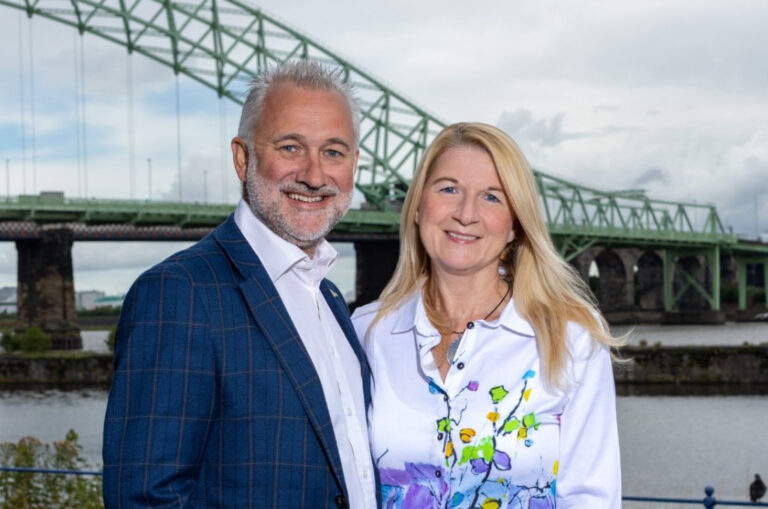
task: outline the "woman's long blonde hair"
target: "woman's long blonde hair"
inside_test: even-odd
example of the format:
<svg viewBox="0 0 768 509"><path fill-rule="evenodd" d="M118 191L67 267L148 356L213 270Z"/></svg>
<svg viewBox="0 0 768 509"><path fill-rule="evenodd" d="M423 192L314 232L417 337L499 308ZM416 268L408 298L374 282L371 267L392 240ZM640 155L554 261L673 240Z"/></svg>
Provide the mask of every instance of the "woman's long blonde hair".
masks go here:
<svg viewBox="0 0 768 509"><path fill-rule="evenodd" d="M439 157L449 149L464 146L479 148L489 154L495 165L514 220L515 239L501 253L499 263L506 271L505 279L511 280L516 311L531 324L535 333L544 379L552 387L564 387L563 375L571 355L568 349L566 328L569 321L575 322L587 329L596 343L611 346L619 346L622 341L612 338L588 288L578 274L556 251L541 213L536 184L531 169L515 142L500 129L483 123L456 123L443 129L428 148L415 173L405 199L401 215L399 260L393 276L380 296L380 307L372 325L394 310L415 291L424 285L424 304L431 321L440 331L444 321L436 307L436 298L431 280L430 260L421 242L416 218L425 186Z"/></svg>

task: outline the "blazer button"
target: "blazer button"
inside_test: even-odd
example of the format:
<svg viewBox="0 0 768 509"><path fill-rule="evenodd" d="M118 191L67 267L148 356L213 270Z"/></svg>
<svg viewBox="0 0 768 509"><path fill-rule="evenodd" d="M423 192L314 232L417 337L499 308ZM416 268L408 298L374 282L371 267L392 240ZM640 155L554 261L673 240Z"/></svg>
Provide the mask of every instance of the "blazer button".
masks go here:
<svg viewBox="0 0 768 509"><path fill-rule="evenodd" d="M348 507L347 501L343 495L339 495L335 497L335 501L336 505L339 509L347 509Z"/></svg>

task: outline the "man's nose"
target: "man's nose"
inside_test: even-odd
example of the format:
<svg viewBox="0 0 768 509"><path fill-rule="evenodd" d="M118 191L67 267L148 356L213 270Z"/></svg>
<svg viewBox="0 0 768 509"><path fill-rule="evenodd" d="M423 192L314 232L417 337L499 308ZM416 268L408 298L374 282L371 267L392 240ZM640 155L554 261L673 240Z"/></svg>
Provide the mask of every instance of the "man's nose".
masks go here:
<svg viewBox="0 0 768 509"><path fill-rule="evenodd" d="M317 189L322 188L326 183L326 176L322 168L319 154L313 154L311 153L306 156L302 162L302 167L297 173L296 180L312 188Z"/></svg>

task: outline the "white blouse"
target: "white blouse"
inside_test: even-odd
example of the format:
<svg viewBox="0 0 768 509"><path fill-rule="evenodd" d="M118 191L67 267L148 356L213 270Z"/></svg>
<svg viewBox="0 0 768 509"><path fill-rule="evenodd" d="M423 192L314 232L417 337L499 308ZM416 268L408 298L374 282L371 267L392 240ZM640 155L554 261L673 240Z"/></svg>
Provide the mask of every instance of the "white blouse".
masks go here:
<svg viewBox="0 0 768 509"><path fill-rule="evenodd" d="M608 349L595 345L587 331L575 324L568 325L568 343L573 359L567 372L568 389L564 391L548 390L543 383L534 332L530 324L518 315L511 300L495 322L477 321L465 330L453 364L443 382L430 351L441 338L426 316L420 290L368 330L379 306L376 302L357 309L352 320L367 353L372 369L373 400L368 412L371 446L381 480L383 507L390 509L541 509L546 508L613 509L621 507L621 483L613 374Z"/></svg>

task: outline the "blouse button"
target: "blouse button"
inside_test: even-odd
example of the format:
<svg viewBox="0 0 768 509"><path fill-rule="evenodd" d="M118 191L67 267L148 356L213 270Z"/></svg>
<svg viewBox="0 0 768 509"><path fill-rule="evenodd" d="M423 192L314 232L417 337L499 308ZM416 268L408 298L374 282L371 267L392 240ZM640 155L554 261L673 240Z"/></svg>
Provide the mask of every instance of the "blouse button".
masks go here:
<svg viewBox="0 0 768 509"><path fill-rule="evenodd" d="M463 362L459 362L457 365L457 369L462 370L465 366L465 364Z"/></svg>
<svg viewBox="0 0 768 509"><path fill-rule="evenodd" d="M443 397L444 401L448 401L449 399L448 395L446 394L445 393Z"/></svg>
<svg viewBox="0 0 768 509"><path fill-rule="evenodd" d="M471 321L467 323L466 328L469 329L473 329L474 327L474 322Z"/></svg>
<svg viewBox="0 0 768 509"><path fill-rule="evenodd" d="M440 470L436 470L435 472L435 476L438 478L442 477L440 476L442 475Z"/></svg>

